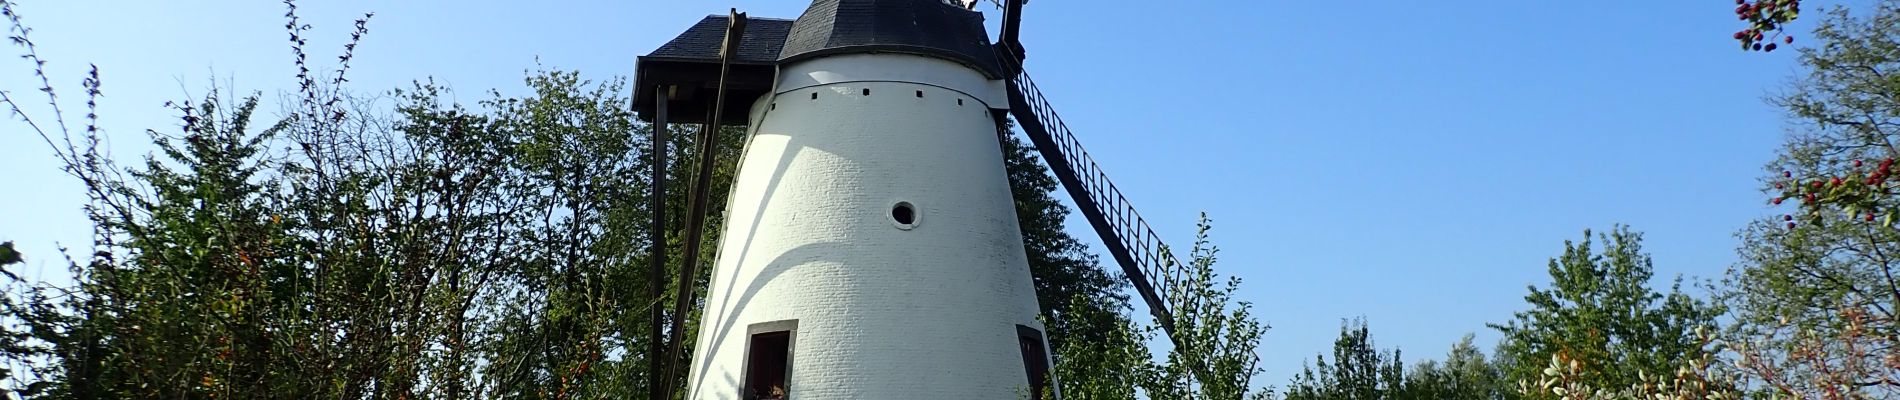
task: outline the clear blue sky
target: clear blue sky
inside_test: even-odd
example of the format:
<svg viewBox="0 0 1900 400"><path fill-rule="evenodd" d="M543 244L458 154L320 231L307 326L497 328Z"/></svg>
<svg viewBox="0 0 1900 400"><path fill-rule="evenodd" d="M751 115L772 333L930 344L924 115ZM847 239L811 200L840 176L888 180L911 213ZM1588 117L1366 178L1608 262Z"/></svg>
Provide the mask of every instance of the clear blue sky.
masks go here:
<svg viewBox="0 0 1900 400"><path fill-rule="evenodd" d="M1343 317L1369 317L1380 345L1402 347L1408 358L1437 357L1468 331L1488 350L1498 336L1483 327L1521 308L1526 285L1544 283L1546 261L1584 230L1626 223L1645 233L1660 276L1717 277L1735 261L1733 233L1751 219L1771 213L1756 188L1783 132L1780 113L1760 100L1794 73L1793 52L1738 52L1727 34L1739 28L1723 1L1526 2L1134 1L1065 2L1044 0L1029 5L1023 34L1033 74L1098 161L1176 248L1189 245L1197 212L1214 217L1223 271L1246 279L1241 294L1272 327L1264 342L1265 384L1280 386L1316 353L1328 350ZM351 75L358 90L385 90L428 75L455 87L464 103L484 99L489 88L520 94L523 71L539 63L597 78L631 74L635 55L647 53L700 18L735 6L758 17L795 18L808 2L799 0L660 1L553 1L534 4L487 1L307 1L302 16L315 26L310 51L319 64L336 55L354 14L377 12ZM271 96L294 86L279 3L258 1L110 2L87 0L20 0L56 82L73 101L86 63L99 64L105 81L102 115L118 156L131 161L148 152L142 130L173 126L163 102L203 93L212 79ZM87 239L78 186L57 172L41 143L16 122L0 127L0 168L15 191L0 198L0 240L17 240L35 261L25 269L51 277L62 274L53 243L84 249ZM37 102L24 61L0 57L0 88ZM1093 237L1079 219L1071 224L1077 236Z"/></svg>

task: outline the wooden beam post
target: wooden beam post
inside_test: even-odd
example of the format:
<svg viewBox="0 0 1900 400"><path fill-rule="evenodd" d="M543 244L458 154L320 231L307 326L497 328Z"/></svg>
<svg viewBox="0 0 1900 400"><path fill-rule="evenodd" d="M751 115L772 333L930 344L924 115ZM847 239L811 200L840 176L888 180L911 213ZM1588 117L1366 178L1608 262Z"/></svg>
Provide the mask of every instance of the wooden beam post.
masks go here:
<svg viewBox="0 0 1900 400"><path fill-rule="evenodd" d="M699 135L698 145L699 157L694 185L692 189L681 265L669 337L668 361L672 364L665 377L668 386L680 377L682 338L686 315L690 313L691 299L694 287L694 277L697 267L707 207L707 199L716 160L717 140L731 60L736 56L746 26L746 15L733 9L729 13L728 25L720 53L720 71L711 118Z"/></svg>

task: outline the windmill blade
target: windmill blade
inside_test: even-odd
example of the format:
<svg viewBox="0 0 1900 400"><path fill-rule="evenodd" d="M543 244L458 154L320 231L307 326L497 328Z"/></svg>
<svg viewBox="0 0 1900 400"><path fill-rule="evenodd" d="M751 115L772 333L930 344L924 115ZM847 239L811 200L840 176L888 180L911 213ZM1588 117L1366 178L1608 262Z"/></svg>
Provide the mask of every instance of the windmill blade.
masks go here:
<svg viewBox="0 0 1900 400"><path fill-rule="evenodd" d="M1169 301L1179 299L1175 289L1185 276L1183 266L1102 170L1080 145L1026 72L1015 67L1016 77L1008 82L1011 112L1021 129L1027 134L1077 206L1101 238L1103 243L1159 324L1177 346L1182 344L1176 333L1175 320ZM1005 60L1013 61L1019 58L1004 56Z"/></svg>
<svg viewBox="0 0 1900 400"><path fill-rule="evenodd" d="M1177 332L1172 301L1193 301L1177 293L1177 288L1188 275L1184 267L1092 158L1086 152L1022 66L1026 54L1020 41L1021 22L1025 0L989 0L1003 11L1002 27L994 47L1008 74L1007 89L1010 102L1010 113L1032 142L1082 213L1100 237L1104 245L1172 343L1179 348L1183 343Z"/></svg>

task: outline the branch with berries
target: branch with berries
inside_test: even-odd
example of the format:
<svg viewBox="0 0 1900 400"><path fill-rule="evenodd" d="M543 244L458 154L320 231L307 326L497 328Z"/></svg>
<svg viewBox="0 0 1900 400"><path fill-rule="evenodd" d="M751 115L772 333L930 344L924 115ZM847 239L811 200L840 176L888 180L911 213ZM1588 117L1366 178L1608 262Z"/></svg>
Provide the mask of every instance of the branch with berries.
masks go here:
<svg viewBox="0 0 1900 400"><path fill-rule="evenodd" d="M1780 194L1770 200L1770 204L1779 205L1788 200L1799 200L1802 213L1809 222L1818 222L1824 211L1831 209L1844 210L1850 220L1857 219L1867 222L1874 222L1878 217L1883 225L1893 226L1900 217L1900 209L1882 205L1882 200L1895 195L1891 183L1895 181L1895 159L1886 158L1870 169L1865 169L1862 161L1854 160L1851 167L1844 175L1807 179L1795 178L1791 172L1783 171L1783 180L1773 184ZM1782 217L1791 229L1796 226L1795 215L1789 214Z"/></svg>
<svg viewBox="0 0 1900 400"><path fill-rule="evenodd" d="M1791 44L1794 39L1793 35L1785 32L1783 28L1798 17L1800 9L1800 0L1758 0L1751 2L1747 0L1735 0L1736 5L1734 12L1739 19L1748 23L1745 28L1732 34L1732 38L1739 41L1744 51L1756 51L1771 52L1777 48L1776 40L1786 44Z"/></svg>

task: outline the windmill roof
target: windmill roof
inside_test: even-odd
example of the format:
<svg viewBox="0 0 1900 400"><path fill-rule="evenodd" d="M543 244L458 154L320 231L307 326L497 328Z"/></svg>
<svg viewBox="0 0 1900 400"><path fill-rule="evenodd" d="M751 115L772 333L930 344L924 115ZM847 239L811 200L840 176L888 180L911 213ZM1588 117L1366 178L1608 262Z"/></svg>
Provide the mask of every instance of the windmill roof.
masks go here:
<svg viewBox="0 0 1900 400"><path fill-rule="evenodd" d="M815 0L791 28L778 59L782 63L843 53L890 52L907 53L938 57L966 64L994 78L1002 77L1000 65L985 32L982 13L949 5L940 0Z"/></svg>
<svg viewBox="0 0 1900 400"><path fill-rule="evenodd" d="M701 60L717 62L728 19L727 15L709 15L675 38L650 53L647 57L683 60ZM787 36L795 21L787 19L748 17L745 31L734 63L776 64Z"/></svg>
<svg viewBox="0 0 1900 400"><path fill-rule="evenodd" d="M970 66L995 80L1006 77L984 29L982 14L934 0L815 0L797 20L749 17L725 84L729 100L720 111L730 115L746 115L753 99L772 90L777 65L830 55L860 53L905 53L941 58ZM676 37L636 61L634 110L644 119L651 120L657 104L656 96L663 87L673 121L689 123L704 120L713 108L720 76L720 52L729 17L725 15L708 15Z"/></svg>

